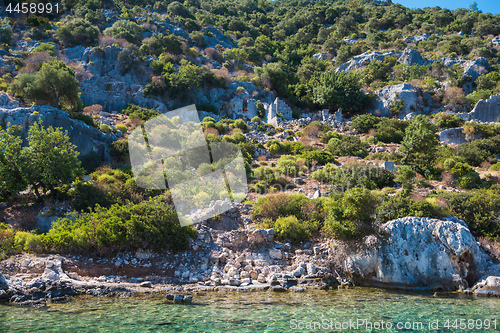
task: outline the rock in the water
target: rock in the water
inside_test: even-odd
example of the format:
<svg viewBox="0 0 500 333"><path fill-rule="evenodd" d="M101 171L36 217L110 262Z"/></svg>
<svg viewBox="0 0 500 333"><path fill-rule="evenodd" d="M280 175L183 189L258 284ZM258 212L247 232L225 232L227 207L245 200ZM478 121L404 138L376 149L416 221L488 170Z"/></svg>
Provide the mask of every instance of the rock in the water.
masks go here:
<svg viewBox="0 0 500 333"><path fill-rule="evenodd" d="M8 289L8 285L7 282L1 273L0 274L0 290L4 290Z"/></svg>
<svg viewBox="0 0 500 333"><path fill-rule="evenodd" d="M464 222L452 217L442 220L426 218L407 217L391 221L383 225L381 229L389 235L382 239L370 235L365 239L364 249L348 254L345 261L345 269L363 282L374 285L398 286L403 287L427 287L433 284L438 284L447 289L468 288L494 266L489 258L480 248Z"/></svg>
<svg viewBox="0 0 500 333"><path fill-rule="evenodd" d="M182 295L175 295L173 300L175 304L176 303L182 303L184 298Z"/></svg>
<svg viewBox="0 0 500 333"><path fill-rule="evenodd" d="M474 293L474 294L490 296L500 296L500 276L489 276L485 279L482 279L478 282L476 283L472 289Z"/></svg>

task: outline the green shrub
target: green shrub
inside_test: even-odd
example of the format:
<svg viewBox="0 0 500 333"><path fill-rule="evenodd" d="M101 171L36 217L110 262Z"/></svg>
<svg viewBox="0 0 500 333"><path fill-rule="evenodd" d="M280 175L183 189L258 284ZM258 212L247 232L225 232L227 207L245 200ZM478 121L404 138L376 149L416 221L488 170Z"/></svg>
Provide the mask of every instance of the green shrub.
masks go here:
<svg viewBox="0 0 500 333"><path fill-rule="evenodd" d="M382 188L394 185L394 176L392 172L378 166L361 164L360 165L352 163L354 164L343 165L341 168L329 167L321 173L313 173L313 178L320 178L332 184L332 190L339 192L343 192L351 188L360 187L371 189Z"/></svg>
<svg viewBox="0 0 500 333"><path fill-rule="evenodd" d="M100 130L105 133L108 134L112 133L112 130L110 126L106 124L101 124L100 126Z"/></svg>
<svg viewBox="0 0 500 333"><path fill-rule="evenodd" d="M405 130L408 124L407 122L401 120L385 118L376 124L376 129L375 140L380 141L386 143L401 143L403 139L405 134Z"/></svg>
<svg viewBox="0 0 500 333"><path fill-rule="evenodd" d="M329 236L341 239L357 239L373 232L373 228L372 224L374 221L375 210L377 199L369 190L361 188L353 188L343 194L332 197L331 201L328 205L324 231Z"/></svg>
<svg viewBox="0 0 500 333"><path fill-rule="evenodd" d="M498 162L496 163L491 165L488 170L493 171L500 171L500 162Z"/></svg>
<svg viewBox="0 0 500 333"><path fill-rule="evenodd" d="M31 253L36 252L44 252L43 236L39 235L29 232L21 231L15 232L14 241L14 245L18 250L27 252Z"/></svg>
<svg viewBox="0 0 500 333"><path fill-rule="evenodd" d="M465 121L458 116L457 114L453 113L448 113L440 112L434 116L434 124L440 129L452 128L461 127Z"/></svg>
<svg viewBox="0 0 500 333"><path fill-rule="evenodd" d="M70 213L67 217L59 219L54 223L51 230L44 236L44 242L49 250L61 253L73 253L95 255L113 255L119 252L134 251L141 249L149 249L154 251L169 250L177 252L188 248L188 239L196 233L192 227L181 227L174 209L170 206L162 202L162 197L158 197L135 204L130 202L124 205L114 205L109 208L96 208L96 211L89 213Z"/></svg>
<svg viewBox="0 0 500 333"><path fill-rule="evenodd" d="M410 198L405 196L397 195L395 196L386 198L377 208L377 218L384 223L392 220L409 216L420 217L437 218L441 217L441 213L438 208L427 201L424 200L416 202Z"/></svg>
<svg viewBox="0 0 500 333"><path fill-rule="evenodd" d="M252 118L251 121L252 122L260 124L261 122L261 118L260 118L257 116L256 116Z"/></svg>
<svg viewBox="0 0 500 333"><path fill-rule="evenodd" d="M297 244L310 238L313 232L319 231L320 224L315 221L299 221L296 216L288 216L286 217L280 217L275 221L270 220L266 220L264 223L265 226L274 228L276 233L277 238L282 241L289 240L293 244Z"/></svg>
<svg viewBox="0 0 500 333"><path fill-rule="evenodd" d="M96 151L92 151L88 154L84 155L80 155L79 158L81 162L83 168L87 174L91 173L92 172L101 165L101 159L99 155Z"/></svg>
<svg viewBox="0 0 500 333"><path fill-rule="evenodd" d="M80 113L70 113L70 117L74 119L80 120L82 121L89 126L97 128L98 126L94 121L92 117L91 116Z"/></svg>
<svg viewBox="0 0 500 333"><path fill-rule="evenodd" d="M447 158L443 163L444 169L446 170L450 170L454 167L457 162L456 159L452 158Z"/></svg>
<svg viewBox="0 0 500 333"><path fill-rule="evenodd" d="M14 245L14 232L12 228L7 224L3 223L0 223L0 260L2 260L9 255L15 252Z"/></svg>
<svg viewBox="0 0 500 333"><path fill-rule="evenodd" d="M98 205L102 207L109 207L113 204L113 199L110 194L106 191L104 187L93 183L77 182L75 184L75 188L73 192L74 199L73 204L74 209L78 211L89 211L93 209Z"/></svg>
<svg viewBox="0 0 500 333"><path fill-rule="evenodd" d="M136 119L138 118L144 121L147 121L161 114L161 113L152 109L143 108L134 104L130 104L122 110L122 113L127 115L132 119Z"/></svg>
<svg viewBox="0 0 500 333"><path fill-rule="evenodd" d="M141 34L143 30L142 27L134 22L125 20L120 20L115 22L112 26L104 30L102 34L111 36L114 38L123 38L130 42L139 42L141 38Z"/></svg>
<svg viewBox="0 0 500 333"><path fill-rule="evenodd" d="M473 171L472 167L466 163L458 162L457 162L450 170L453 175L457 177L461 177L472 171Z"/></svg>
<svg viewBox="0 0 500 333"><path fill-rule="evenodd" d="M99 29L88 21L81 18L68 18L62 22L61 26L57 29L55 34L60 43L65 47L86 46L92 46L96 45L98 40L99 34Z"/></svg>
<svg viewBox="0 0 500 333"><path fill-rule="evenodd" d="M279 193L260 197L254 205L254 210L252 214L252 219L268 219L275 220L280 217L284 217L292 215L297 217L298 219L303 220L306 218L306 213L304 210L305 205L309 203L309 199L303 194L293 194Z"/></svg>
<svg viewBox="0 0 500 333"><path fill-rule="evenodd" d="M236 121L235 119L234 125L235 127L240 129L244 131L247 131L248 128L246 123L241 119L237 119Z"/></svg>
<svg viewBox="0 0 500 333"><path fill-rule="evenodd" d="M322 165L326 165L328 163L334 163L335 159L331 153L322 151L320 150L309 150L311 151L306 151L300 155L300 159L301 158L305 160L309 163L311 163L315 161Z"/></svg>
<svg viewBox="0 0 500 333"><path fill-rule="evenodd" d="M448 214L456 216L467 223L474 236L479 237L485 237L492 240L500 240L500 225L498 222L498 213L500 210L500 185L494 185L487 189L473 190L465 192L443 192L435 194L436 198L441 200L446 206L448 210Z"/></svg>
<svg viewBox="0 0 500 333"><path fill-rule="evenodd" d="M467 189L477 188L480 187L482 182L478 173L474 171L471 171L457 179L456 183L461 187Z"/></svg>
<svg viewBox="0 0 500 333"><path fill-rule="evenodd" d="M297 165L296 157L291 155L283 155L278 159L277 164L277 170L281 173L291 177L297 177L299 170L298 163Z"/></svg>
<svg viewBox="0 0 500 333"><path fill-rule="evenodd" d="M363 158L367 156L368 154L367 148L370 146L366 143L362 142L360 138L353 136L348 135L344 136L340 139L333 138L328 141L327 150L332 154L338 156L358 156Z"/></svg>
<svg viewBox="0 0 500 333"><path fill-rule="evenodd" d="M56 50L55 45L47 43L43 43L38 46L34 48L31 52L31 53L46 52L50 54L52 56L54 56Z"/></svg>
<svg viewBox="0 0 500 333"><path fill-rule="evenodd" d="M115 160L119 161L123 161L128 160L129 156L129 153L128 140L124 138L118 140L111 143L110 146L110 154Z"/></svg>
<svg viewBox="0 0 500 333"><path fill-rule="evenodd" d="M469 143L464 143L458 146L455 150L455 156L472 166L479 166L482 162L486 161L491 157L496 157L500 152L500 139L496 137L492 138L475 140Z"/></svg>
<svg viewBox="0 0 500 333"><path fill-rule="evenodd" d="M321 135L320 140L320 142L324 143L328 143L332 138L341 139L342 139L343 136L337 132L335 131L330 131L332 130L325 132Z"/></svg>
<svg viewBox="0 0 500 333"><path fill-rule="evenodd" d="M117 124L116 127L116 129L120 131L123 134L127 134L127 127L123 124Z"/></svg>
<svg viewBox="0 0 500 333"><path fill-rule="evenodd" d="M375 129L375 125L379 123L382 119L382 118L374 116L373 114L367 113L368 114L363 114L353 117L351 124L351 127L355 129L360 133L367 133L371 129Z"/></svg>

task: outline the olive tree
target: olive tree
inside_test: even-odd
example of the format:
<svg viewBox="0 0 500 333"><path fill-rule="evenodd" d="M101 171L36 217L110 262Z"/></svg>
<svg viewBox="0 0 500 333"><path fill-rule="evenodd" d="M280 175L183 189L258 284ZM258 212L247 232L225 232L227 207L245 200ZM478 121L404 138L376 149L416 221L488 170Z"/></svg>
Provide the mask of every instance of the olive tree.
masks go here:
<svg viewBox="0 0 500 333"><path fill-rule="evenodd" d="M81 163L77 158L79 154L75 149L77 147L69 141L69 137L67 131L63 132L61 128L54 129L52 126L44 128L41 121L35 123L29 128L27 140L29 145L21 150L21 157L24 161L24 178L27 184L30 185L38 197L40 197L40 189L44 194L63 184L69 184L76 178L84 174L81 167Z"/></svg>

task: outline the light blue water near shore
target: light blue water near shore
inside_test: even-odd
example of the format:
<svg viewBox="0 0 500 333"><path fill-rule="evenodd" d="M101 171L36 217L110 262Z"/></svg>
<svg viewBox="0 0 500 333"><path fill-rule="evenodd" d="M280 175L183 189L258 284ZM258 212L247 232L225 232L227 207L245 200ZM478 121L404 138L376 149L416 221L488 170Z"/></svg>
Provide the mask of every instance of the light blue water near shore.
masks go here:
<svg viewBox="0 0 500 333"><path fill-rule="evenodd" d="M190 305L173 304L160 296L144 296L129 298L117 298L80 297L66 303L52 304L40 309L6 305L0 305L0 332L206 332L329 332L333 331L358 332L500 332L500 298L480 298L457 294L446 294L436 297L428 293L413 293L367 288L356 288L351 290L325 291L312 291L303 293L239 292L217 293L213 292L194 295L194 303ZM429 328L429 321L434 323L438 320L439 329ZM398 324L415 326L408 329L397 329ZM364 325L346 327L350 322L360 323L364 320ZM307 329L307 325L313 325L316 321L316 329ZM376 325L382 325L383 320L384 326L377 330ZM366 327L370 324L374 325L372 329ZM449 318L448 327L444 326ZM489 323L489 330L484 326Z"/></svg>

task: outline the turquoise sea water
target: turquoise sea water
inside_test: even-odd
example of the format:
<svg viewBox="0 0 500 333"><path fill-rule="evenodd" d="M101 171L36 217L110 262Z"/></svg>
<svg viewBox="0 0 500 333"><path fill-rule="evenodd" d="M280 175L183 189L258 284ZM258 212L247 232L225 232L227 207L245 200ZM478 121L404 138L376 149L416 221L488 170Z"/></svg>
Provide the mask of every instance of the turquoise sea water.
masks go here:
<svg viewBox="0 0 500 333"><path fill-rule="evenodd" d="M174 304L159 295L128 298L117 298L80 297L66 303L52 304L39 309L7 305L0 305L0 332L227 332L330 332L334 331L355 332L500 332L500 298L480 298L457 294L442 294L436 297L429 293L413 293L367 288L356 288L349 290L327 291L311 291L304 293L242 292L212 293L195 294L193 304L188 305ZM434 324L429 327L429 320Z"/></svg>

